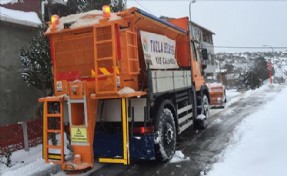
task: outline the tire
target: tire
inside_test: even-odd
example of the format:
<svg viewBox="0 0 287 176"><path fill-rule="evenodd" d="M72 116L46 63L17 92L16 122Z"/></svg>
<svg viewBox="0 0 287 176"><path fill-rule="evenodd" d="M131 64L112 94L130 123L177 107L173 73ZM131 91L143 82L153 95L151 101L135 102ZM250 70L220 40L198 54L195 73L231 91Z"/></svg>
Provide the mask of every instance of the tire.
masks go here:
<svg viewBox="0 0 287 176"><path fill-rule="evenodd" d="M155 123L155 146L156 160L162 162L168 161L173 157L175 153L176 141L176 130L174 118L172 113L170 109L163 106L167 104L164 103L163 102L158 111Z"/></svg>
<svg viewBox="0 0 287 176"><path fill-rule="evenodd" d="M209 118L210 114L210 108L207 96L205 95L203 95L202 99L201 103L202 101L201 107L202 105L201 114L205 115L207 119Z"/></svg>
<svg viewBox="0 0 287 176"><path fill-rule="evenodd" d="M199 115L202 116L202 115L206 117L204 118L199 118L197 117L195 121L195 128L199 130L203 130L206 129L207 125L207 120L209 117L210 111L209 113L210 109L210 108L207 96L205 95L204 94L201 98L200 102L201 104L201 111Z"/></svg>

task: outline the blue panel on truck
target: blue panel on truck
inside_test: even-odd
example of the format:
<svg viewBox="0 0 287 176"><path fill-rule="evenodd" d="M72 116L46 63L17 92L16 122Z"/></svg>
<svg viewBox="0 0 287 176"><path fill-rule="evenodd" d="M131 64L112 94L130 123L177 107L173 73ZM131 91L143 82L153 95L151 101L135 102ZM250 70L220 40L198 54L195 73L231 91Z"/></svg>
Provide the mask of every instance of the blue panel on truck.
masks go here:
<svg viewBox="0 0 287 176"><path fill-rule="evenodd" d="M135 137L130 137L130 155L132 159L141 159L150 160L155 159L154 142L154 135L147 135L143 136Z"/></svg>
<svg viewBox="0 0 287 176"><path fill-rule="evenodd" d="M111 131L113 132L102 130L104 129L97 128L95 133L94 142L94 154L95 158L118 158L123 156L122 135L121 131ZM130 135L130 157L131 159L140 160L140 159L149 160L155 159L154 142L154 135L144 135L146 136L132 137Z"/></svg>

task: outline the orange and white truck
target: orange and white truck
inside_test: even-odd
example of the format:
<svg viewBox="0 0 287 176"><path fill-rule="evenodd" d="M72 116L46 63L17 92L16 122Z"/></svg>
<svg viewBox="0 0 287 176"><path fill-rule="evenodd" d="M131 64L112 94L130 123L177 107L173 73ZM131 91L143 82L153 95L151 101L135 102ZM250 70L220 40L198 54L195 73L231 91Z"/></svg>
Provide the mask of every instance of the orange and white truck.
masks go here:
<svg viewBox="0 0 287 176"><path fill-rule="evenodd" d="M224 108L227 101L226 92L225 86L220 82L214 82L210 83L207 83L208 89L209 89L210 101L210 107L213 108Z"/></svg>
<svg viewBox="0 0 287 176"><path fill-rule="evenodd" d="M202 56L206 55L205 51L195 47L189 28L189 21L187 17L165 21L137 8L130 8L124 11L111 14L106 6L102 11L92 11L60 18L53 15L51 25L45 34L50 38L50 42L54 81L54 96L39 98L39 102L43 102L43 156L46 162L60 164L63 170L80 170L94 167L94 162L129 164L131 159L138 159L166 161L172 158L174 154L178 135L191 126L201 129L205 127L209 112L209 92L202 75ZM72 154L69 158L66 151L65 131L69 140L68 144ZM58 137L58 144L53 144L49 139L53 133Z"/></svg>

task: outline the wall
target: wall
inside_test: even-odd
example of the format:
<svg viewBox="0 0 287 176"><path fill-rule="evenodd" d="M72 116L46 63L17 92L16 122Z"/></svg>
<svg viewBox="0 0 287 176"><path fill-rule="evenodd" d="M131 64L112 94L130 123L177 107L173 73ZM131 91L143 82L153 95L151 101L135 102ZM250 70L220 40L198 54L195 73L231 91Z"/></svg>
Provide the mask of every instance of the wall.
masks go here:
<svg viewBox="0 0 287 176"><path fill-rule="evenodd" d="M32 87L27 87L21 76L21 70L22 70L20 58L20 50L27 42L31 40L32 36L34 35L35 29L12 24L0 21L0 125L6 124L10 124L15 123L19 121L25 121L34 117L37 109L40 105L36 99L42 96L40 92L36 89Z"/></svg>

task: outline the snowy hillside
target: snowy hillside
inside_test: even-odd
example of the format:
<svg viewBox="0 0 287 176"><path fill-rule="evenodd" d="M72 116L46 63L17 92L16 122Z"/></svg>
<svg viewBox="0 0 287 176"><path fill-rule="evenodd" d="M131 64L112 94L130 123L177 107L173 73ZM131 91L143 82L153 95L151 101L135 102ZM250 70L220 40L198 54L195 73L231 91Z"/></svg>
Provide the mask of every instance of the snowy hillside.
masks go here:
<svg viewBox="0 0 287 176"><path fill-rule="evenodd" d="M245 52L247 53L217 53L216 56L216 60L218 64L217 66L218 68L220 64L221 71L222 70L226 69L226 65L230 65L234 66L234 70L237 70L242 69L243 73L245 70L245 72L252 67L253 63L256 58L263 57L267 60L265 61L271 61L275 66L275 70L279 69L278 70L278 72L281 72L281 69L285 71L287 70L287 52L257 52L251 53Z"/></svg>
<svg viewBox="0 0 287 176"><path fill-rule="evenodd" d="M287 52L259 52L249 53L245 53L217 53L215 57L217 70L217 74L221 73L221 76L217 75L217 79L221 80L227 88L247 88L247 89L256 87L260 85L259 82L256 86L256 81L261 82L264 80L269 79L270 74L267 65L270 63L272 63L273 68L270 69L273 74L273 82L278 83L282 83L286 82L287 78Z"/></svg>

